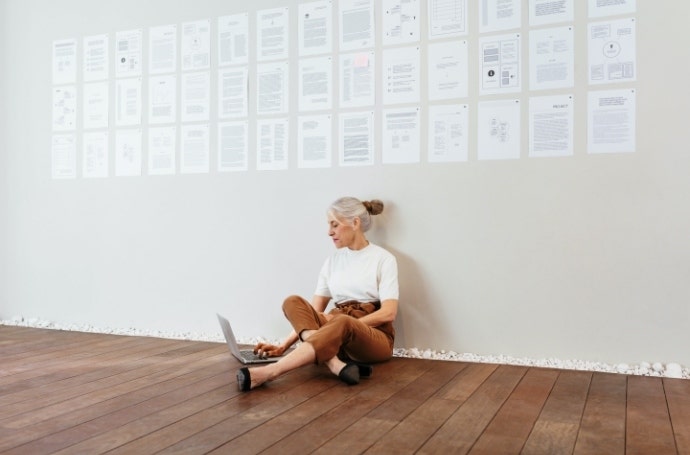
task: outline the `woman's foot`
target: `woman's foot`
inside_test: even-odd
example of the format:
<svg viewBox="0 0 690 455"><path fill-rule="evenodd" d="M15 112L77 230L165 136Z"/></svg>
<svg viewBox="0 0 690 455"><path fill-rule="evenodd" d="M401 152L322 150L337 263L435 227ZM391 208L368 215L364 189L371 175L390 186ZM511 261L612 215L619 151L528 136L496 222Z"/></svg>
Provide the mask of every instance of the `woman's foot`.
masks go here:
<svg viewBox="0 0 690 455"><path fill-rule="evenodd" d="M359 383L360 379L360 370L358 365L353 363L348 363L339 371L338 376L342 381L349 385L355 385Z"/></svg>
<svg viewBox="0 0 690 455"><path fill-rule="evenodd" d="M265 369L264 367L254 368L251 371L248 367L243 367L236 373L238 388L240 392L248 391L260 386L271 378L267 375L263 374Z"/></svg>

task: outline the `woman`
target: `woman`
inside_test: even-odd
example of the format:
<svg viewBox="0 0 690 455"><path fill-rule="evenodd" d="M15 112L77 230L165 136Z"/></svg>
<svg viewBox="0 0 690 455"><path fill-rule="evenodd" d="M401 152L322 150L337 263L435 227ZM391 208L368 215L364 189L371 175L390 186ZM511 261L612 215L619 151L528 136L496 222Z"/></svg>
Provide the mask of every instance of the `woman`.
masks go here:
<svg viewBox="0 0 690 455"><path fill-rule="evenodd" d="M335 201L328 211L328 233L337 249L323 264L311 304L299 296L290 296L283 302L283 312L295 330L278 346L260 343L254 349L255 353L265 356L280 356L298 340L302 341L297 348L277 362L256 368L243 368L236 373L240 391L248 391L289 371L308 364L325 364L333 374L349 385L358 384L361 377L371 376L372 369L369 363L386 361L392 357L394 340L393 322L397 313L399 292L396 260L392 254L367 240L365 233L371 226L371 217L382 212L383 204L380 200L364 201L346 196ZM332 299L336 307L327 314L323 312Z"/></svg>

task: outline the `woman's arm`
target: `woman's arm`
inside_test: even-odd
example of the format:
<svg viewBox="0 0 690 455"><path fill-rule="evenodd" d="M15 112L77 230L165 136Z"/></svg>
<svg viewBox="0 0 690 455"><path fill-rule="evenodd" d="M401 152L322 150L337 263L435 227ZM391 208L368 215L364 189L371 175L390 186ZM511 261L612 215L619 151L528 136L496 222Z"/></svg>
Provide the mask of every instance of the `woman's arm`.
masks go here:
<svg viewBox="0 0 690 455"><path fill-rule="evenodd" d="M398 304L398 299L390 299L382 301L380 309L358 319L371 327L377 327L386 323L394 321L397 314Z"/></svg>

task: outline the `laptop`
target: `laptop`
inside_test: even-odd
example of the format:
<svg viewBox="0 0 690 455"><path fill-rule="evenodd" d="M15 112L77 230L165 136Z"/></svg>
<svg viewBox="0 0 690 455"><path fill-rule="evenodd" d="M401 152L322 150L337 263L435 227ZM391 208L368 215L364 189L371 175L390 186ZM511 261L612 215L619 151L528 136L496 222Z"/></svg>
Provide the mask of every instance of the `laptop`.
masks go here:
<svg viewBox="0 0 690 455"><path fill-rule="evenodd" d="M270 363L278 361L283 356L277 357L261 357L254 353L252 349L240 349L235 338L228 320L219 314L217 314L217 317L222 329L224 337L231 353L244 364L253 364Z"/></svg>

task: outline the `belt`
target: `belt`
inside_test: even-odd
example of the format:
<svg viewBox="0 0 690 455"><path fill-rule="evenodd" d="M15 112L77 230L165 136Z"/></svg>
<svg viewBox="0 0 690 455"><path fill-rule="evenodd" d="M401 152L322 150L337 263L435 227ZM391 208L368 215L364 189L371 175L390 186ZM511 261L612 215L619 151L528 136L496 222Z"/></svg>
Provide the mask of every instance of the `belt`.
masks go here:
<svg viewBox="0 0 690 455"><path fill-rule="evenodd" d="M353 306L357 306L367 304L371 304L375 306L375 310L379 310L381 306L380 301L364 301L350 300L335 303L335 307L340 309L349 307Z"/></svg>

